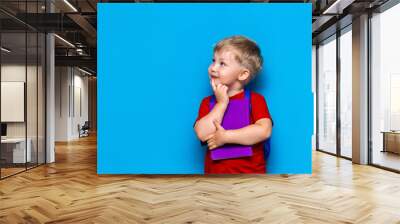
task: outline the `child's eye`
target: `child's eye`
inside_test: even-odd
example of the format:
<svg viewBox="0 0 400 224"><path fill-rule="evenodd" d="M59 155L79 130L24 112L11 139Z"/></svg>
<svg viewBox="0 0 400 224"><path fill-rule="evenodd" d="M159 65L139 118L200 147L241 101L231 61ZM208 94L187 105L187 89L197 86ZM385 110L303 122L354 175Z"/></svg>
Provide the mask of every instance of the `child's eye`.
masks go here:
<svg viewBox="0 0 400 224"><path fill-rule="evenodd" d="M223 66L227 65L223 62L220 62L221 67L222 66Z"/></svg>
<svg viewBox="0 0 400 224"><path fill-rule="evenodd" d="M215 61L215 59L212 59L213 64Z"/></svg>

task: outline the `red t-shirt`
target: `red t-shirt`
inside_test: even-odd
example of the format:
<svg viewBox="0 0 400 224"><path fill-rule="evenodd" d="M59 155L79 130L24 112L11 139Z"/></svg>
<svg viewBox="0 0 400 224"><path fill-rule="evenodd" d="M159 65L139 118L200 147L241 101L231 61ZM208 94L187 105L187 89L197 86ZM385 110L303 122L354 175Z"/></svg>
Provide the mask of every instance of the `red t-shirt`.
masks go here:
<svg viewBox="0 0 400 224"><path fill-rule="evenodd" d="M262 142L252 146L253 151L253 155L250 157L246 157L230 159L220 160L212 160L210 154L210 150L207 150L205 161L205 174L213 174L217 173L222 174L255 173L266 173L266 164L264 154L264 142ZM251 117L250 121L252 125L253 124L260 119L264 118L268 118L272 120L265 100L263 96L255 92L251 92ZM211 95L202 100L199 111L198 116L196 120L197 121L209 113L210 109L209 105L210 103ZM243 91L229 98L231 99L239 99L245 97L244 91Z"/></svg>

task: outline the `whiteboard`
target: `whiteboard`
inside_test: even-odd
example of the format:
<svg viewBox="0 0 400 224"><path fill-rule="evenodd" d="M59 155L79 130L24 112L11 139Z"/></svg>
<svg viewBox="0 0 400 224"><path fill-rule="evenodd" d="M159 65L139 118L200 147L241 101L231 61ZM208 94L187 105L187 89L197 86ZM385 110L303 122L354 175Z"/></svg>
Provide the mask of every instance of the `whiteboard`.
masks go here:
<svg viewBox="0 0 400 224"><path fill-rule="evenodd" d="M1 82L1 122L24 122L24 86L24 82Z"/></svg>

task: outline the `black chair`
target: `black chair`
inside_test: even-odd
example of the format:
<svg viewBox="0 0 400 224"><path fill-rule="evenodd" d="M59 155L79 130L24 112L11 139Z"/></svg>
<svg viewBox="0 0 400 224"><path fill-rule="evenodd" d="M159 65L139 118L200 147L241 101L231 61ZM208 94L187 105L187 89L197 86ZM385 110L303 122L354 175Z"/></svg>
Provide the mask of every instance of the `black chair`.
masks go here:
<svg viewBox="0 0 400 224"><path fill-rule="evenodd" d="M89 121L85 121L84 125L80 127L80 125L78 125L79 134L79 138L82 137L87 137L89 134L90 124L89 126Z"/></svg>

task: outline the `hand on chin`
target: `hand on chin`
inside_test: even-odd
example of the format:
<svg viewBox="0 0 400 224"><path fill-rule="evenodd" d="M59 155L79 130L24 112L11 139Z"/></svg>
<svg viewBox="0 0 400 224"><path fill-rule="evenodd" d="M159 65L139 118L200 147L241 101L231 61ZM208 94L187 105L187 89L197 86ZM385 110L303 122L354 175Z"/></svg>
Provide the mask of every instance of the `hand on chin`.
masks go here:
<svg viewBox="0 0 400 224"><path fill-rule="evenodd" d="M221 83L218 79L213 78L214 84L217 85Z"/></svg>

